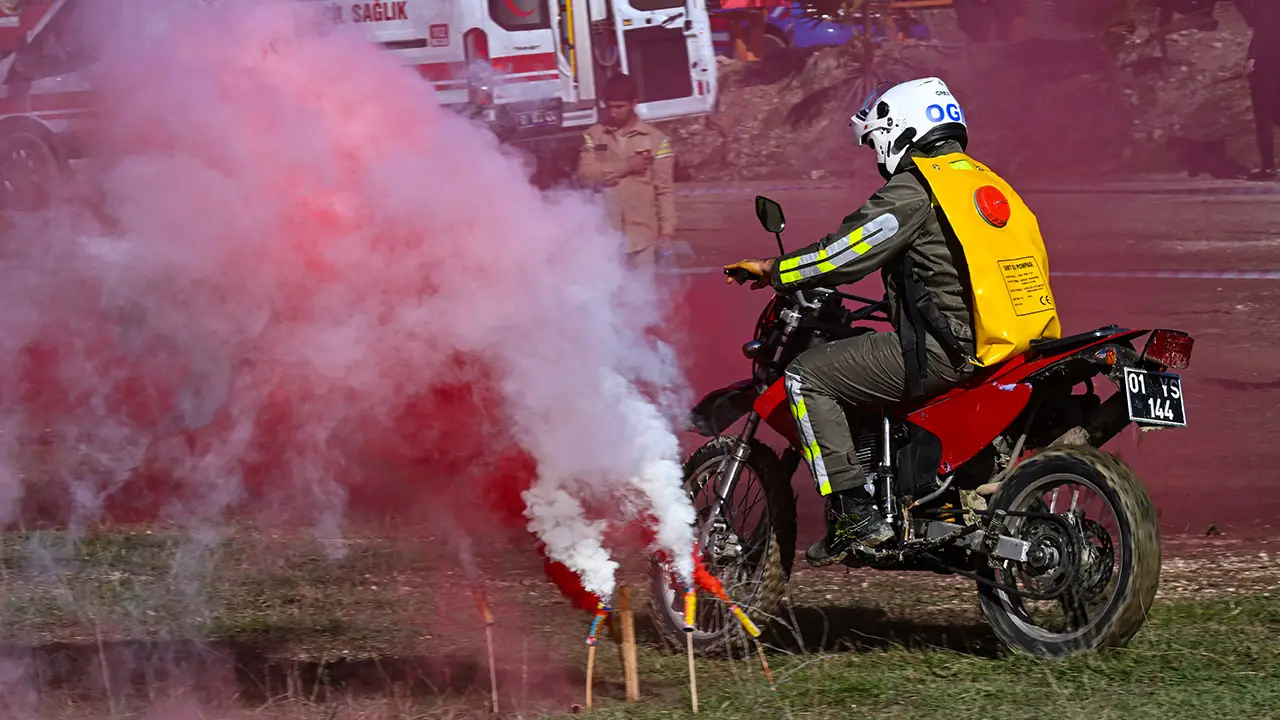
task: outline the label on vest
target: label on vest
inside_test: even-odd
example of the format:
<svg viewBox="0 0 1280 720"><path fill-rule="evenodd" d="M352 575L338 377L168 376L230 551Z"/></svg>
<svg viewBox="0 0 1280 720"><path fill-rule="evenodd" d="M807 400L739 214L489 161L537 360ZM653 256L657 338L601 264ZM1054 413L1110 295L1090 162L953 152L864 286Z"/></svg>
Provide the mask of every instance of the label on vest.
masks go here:
<svg viewBox="0 0 1280 720"><path fill-rule="evenodd" d="M1055 310L1047 281L1034 257L1027 256L1008 260L1002 260L998 262L1015 314L1021 317Z"/></svg>

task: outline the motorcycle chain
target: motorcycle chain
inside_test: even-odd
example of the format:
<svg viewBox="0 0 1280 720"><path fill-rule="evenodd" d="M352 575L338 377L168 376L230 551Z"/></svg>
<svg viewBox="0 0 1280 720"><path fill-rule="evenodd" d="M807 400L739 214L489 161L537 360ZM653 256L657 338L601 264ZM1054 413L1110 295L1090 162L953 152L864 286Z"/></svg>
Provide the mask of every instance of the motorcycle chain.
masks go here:
<svg viewBox="0 0 1280 720"><path fill-rule="evenodd" d="M931 553L942 546L918 546L908 553L926 559L934 563L941 569L1026 600L1041 601L1056 600L1070 590L1075 580L1078 568L1078 560L1074 555L1068 559L1069 565L1060 582L1048 592L1034 592L1006 584L971 571L949 565ZM963 537L981 529L990 533L992 525L1003 525L997 513L1004 517L1019 517L1044 520L1060 525L1069 537L1075 536L1072 526L1065 518L1058 514L1016 511L1003 511L989 510L977 514L985 521L986 528L974 523L961 532L941 538L944 546L953 544Z"/></svg>
<svg viewBox="0 0 1280 720"><path fill-rule="evenodd" d="M1074 581L1076 570L1074 562L1064 575L1064 579L1059 586L1048 592L1039 593L1017 588L983 576L977 573L965 570L948 565L935 556L925 552L924 557L937 564L939 568L953 574L964 577L1022 599L1037 601L1046 601L1057 600L1070 590Z"/></svg>

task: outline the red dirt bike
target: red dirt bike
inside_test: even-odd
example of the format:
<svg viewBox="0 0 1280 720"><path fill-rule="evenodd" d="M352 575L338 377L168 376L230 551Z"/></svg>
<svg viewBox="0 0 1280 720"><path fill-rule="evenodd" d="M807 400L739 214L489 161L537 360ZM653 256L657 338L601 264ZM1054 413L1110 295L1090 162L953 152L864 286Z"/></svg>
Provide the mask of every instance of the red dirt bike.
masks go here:
<svg viewBox="0 0 1280 720"><path fill-rule="evenodd" d="M876 550L850 556L844 564L884 570L926 570L976 581L982 613L999 638L1016 652L1055 658L1127 643L1141 627L1157 589L1162 561L1157 514L1141 482L1123 461L1098 449L1132 422L1149 429L1186 426L1180 377L1168 371L1187 368L1194 339L1173 330L1128 330L1113 326L1035 344L1030 350L993 367L981 369L963 385L921 402L882 409L876 423L850 415L860 461L897 536ZM703 396L691 413L691 428L710 439L684 462L686 489L698 510L697 539L702 560L741 606L763 618L773 614L783 599L796 548L796 506L792 483L801 455L782 380L783 369L799 354L815 345L874 331L857 323L887 320L885 303L824 289L774 295L742 351L753 363L752 377ZM680 643L683 626L680 583L659 557L652 561L654 617L662 635ZM694 629L695 646L704 653L727 648L738 632L732 618L717 603L703 602ZM757 196L757 216L782 247L783 213L777 202ZM791 443L780 456L756 437L762 421ZM1100 374L1118 388L1104 400L1093 385ZM724 433L745 416L745 423L735 435ZM1140 351L1134 341L1148 335ZM850 311L846 300L862 306Z"/></svg>

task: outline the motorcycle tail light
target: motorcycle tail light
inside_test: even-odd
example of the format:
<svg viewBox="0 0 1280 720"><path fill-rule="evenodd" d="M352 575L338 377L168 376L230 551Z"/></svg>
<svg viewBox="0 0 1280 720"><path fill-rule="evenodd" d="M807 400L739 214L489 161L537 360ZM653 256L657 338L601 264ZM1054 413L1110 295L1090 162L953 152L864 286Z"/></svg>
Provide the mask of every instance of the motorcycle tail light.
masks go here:
<svg viewBox="0 0 1280 720"><path fill-rule="evenodd" d="M1191 336L1186 333L1172 330L1154 330L1148 339L1142 355L1142 359L1158 363L1172 369L1184 369L1189 366L1194 340Z"/></svg>

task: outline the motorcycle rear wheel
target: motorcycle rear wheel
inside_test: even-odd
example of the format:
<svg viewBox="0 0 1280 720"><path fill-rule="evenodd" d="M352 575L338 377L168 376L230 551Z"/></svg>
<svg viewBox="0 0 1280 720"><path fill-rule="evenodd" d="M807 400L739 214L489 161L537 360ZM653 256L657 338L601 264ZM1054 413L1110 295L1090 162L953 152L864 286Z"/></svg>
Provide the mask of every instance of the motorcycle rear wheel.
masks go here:
<svg viewBox="0 0 1280 720"><path fill-rule="evenodd" d="M782 603L794 558L796 538L795 496L779 459L769 447L754 439L750 443L750 452L733 495L726 503L726 509L732 511L733 501L757 483L767 507L753 527L730 527L737 534L754 538L740 563L729 564L717 561L706 548L701 549L703 561L710 572L722 582L731 600L737 604L762 628L767 615L774 613ZM738 436L721 436L708 441L684 462L685 490L693 500L700 522L706 517L721 474L721 464L731 455L738 440ZM735 641L743 638L743 632L725 605L699 589L693 641L695 653L702 655L721 653L733 654ZM685 643L683 628L683 588L677 587L668 567L654 560L651 564L651 602L654 624L664 640L682 648Z"/></svg>
<svg viewBox="0 0 1280 720"><path fill-rule="evenodd" d="M1125 646L1144 624L1158 587L1161 567L1161 549L1158 517L1145 489L1132 469L1116 457L1089 446L1075 445L1047 449L1023 461L1002 484L989 503L991 510L1057 512L1058 488L1070 483L1095 491L1115 515L1117 536L1114 546L1107 530L1095 519L1080 520L1086 531L1077 545L1083 555L1094 559L1094 563L1082 563L1068 592L1061 601L1067 629L1058 633L1033 622L1023 600L1009 593L980 583L978 587L981 611L1000 640L1019 653L1042 658L1062 658L1086 652ZM1025 567L990 568L983 559L983 574L1006 584L1027 585L1016 580L1026 578ZM1087 606L1099 583L1113 586L1104 603L1092 613ZM1009 519L1010 531L1026 540L1028 520ZM1043 502L1044 493L1054 491L1049 507ZM1054 534L1046 523L1041 536L1050 538ZM1073 510L1078 492L1070 500ZM1101 558L1109 555L1104 568ZM1118 553L1120 562L1111 564Z"/></svg>

